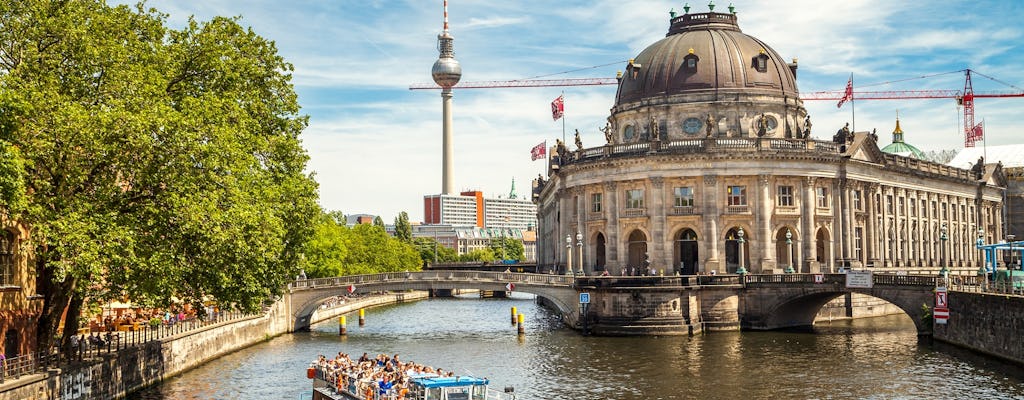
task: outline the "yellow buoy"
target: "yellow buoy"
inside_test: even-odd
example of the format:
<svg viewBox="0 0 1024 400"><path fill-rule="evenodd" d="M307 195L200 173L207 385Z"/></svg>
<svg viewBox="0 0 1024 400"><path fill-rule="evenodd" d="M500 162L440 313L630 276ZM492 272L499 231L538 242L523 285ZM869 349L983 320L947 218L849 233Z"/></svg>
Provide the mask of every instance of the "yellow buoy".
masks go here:
<svg viewBox="0 0 1024 400"><path fill-rule="evenodd" d="M362 309L362 307L359 311L359 326L364 326L366 322L365 313L365 309Z"/></svg>

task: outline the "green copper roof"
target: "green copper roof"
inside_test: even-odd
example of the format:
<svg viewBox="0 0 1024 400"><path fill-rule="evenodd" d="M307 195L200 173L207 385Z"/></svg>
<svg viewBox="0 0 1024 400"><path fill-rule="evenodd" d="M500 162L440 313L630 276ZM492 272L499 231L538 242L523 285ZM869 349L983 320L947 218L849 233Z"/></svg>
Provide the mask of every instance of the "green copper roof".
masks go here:
<svg viewBox="0 0 1024 400"><path fill-rule="evenodd" d="M893 132L893 142L880 150L886 153L910 157L918 159L924 159L924 154L914 146L904 142L904 133L901 129L897 111L896 126Z"/></svg>
<svg viewBox="0 0 1024 400"><path fill-rule="evenodd" d="M881 151L886 153L910 157L920 159L924 159L924 153L914 146L903 142L894 142L881 149Z"/></svg>

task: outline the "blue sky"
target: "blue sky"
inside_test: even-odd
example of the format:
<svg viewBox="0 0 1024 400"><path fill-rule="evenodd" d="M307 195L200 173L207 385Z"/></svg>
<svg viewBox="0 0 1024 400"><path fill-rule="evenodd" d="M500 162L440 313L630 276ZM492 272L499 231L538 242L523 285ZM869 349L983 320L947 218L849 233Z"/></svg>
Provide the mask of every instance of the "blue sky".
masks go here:
<svg viewBox="0 0 1024 400"><path fill-rule="evenodd" d="M311 158L309 165L320 185L320 203L327 210L381 215L388 223L402 210L414 221L422 220L422 196L441 191L441 99L437 91L409 91L410 83L430 83L430 68L437 57L436 38L442 27L442 0L291 0L153 0L146 3L168 14L169 24L180 28L191 14L203 21L217 15L242 17L241 23L277 44L280 54L295 66L294 80L303 111L311 120L302 138ZM963 89L963 73L869 87L865 85L970 68L1024 88L1023 1L828 1L814 0L754 1L734 0L741 30L770 44L783 58L799 58L798 85L802 92L842 89L852 72L857 90ZM463 68L463 81L518 79L584 69L550 78L613 77L629 59L666 34L670 8L682 12L683 1L562 0L557 2L534 0L503 1L451 0L449 6L450 31L455 38L455 54ZM530 162L529 151L535 144L562 136L562 122L552 122L549 103L564 90L566 98L566 130L580 129L586 148L603 142L602 127L613 104L615 86L553 88L456 90L454 100L455 188L481 190L488 196L507 195L513 178L519 195L528 195L530 182L545 167L542 161ZM857 101L856 130L877 129L883 145L890 142L897 108L906 140L924 150L963 148L961 113L952 99L891 101ZM1024 98L976 100L976 120L985 119L988 145L1022 143ZM851 118L849 105L837 110L834 101L810 101L805 104L814 124L814 137L828 138ZM974 91L1021 91L974 75ZM706 2L691 2L691 12L706 12ZM715 2L720 12L730 3Z"/></svg>

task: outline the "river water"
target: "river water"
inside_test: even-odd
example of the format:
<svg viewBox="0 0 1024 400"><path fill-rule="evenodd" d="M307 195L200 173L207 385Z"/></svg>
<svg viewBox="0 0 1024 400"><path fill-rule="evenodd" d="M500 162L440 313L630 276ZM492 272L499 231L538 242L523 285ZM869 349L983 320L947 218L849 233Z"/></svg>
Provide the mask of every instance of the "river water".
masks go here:
<svg viewBox="0 0 1024 400"><path fill-rule="evenodd" d="M317 324L308 332L285 335L226 356L128 398L143 400L225 399L298 399L301 393L311 390L311 381L305 378L305 368L318 355L398 353L402 359L490 379L494 388L513 386L519 399L824 399L906 399L939 398L991 399L1006 398L1024 399L1024 369L975 355L948 346L919 344L912 321L906 315L818 324L812 332L727 332L688 337L585 337L561 325L555 313L534 303L533 297L519 294L510 299L480 299L476 298L436 299L367 310L367 326L357 327L355 315L349 317L349 337L338 337L336 321ZM526 315L527 335L521 340L509 320L512 305Z"/></svg>

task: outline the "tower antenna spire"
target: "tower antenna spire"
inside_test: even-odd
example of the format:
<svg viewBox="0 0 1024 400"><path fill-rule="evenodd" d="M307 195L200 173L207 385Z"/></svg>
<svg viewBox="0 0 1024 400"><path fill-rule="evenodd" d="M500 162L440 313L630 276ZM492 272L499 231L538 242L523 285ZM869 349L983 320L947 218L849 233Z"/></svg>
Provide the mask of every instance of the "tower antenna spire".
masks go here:
<svg viewBox="0 0 1024 400"><path fill-rule="evenodd" d="M439 57L432 67L432 76L435 83L442 88L442 177L442 194L450 194L454 192L453 165L452 104L452 87L456 85L461 78L461 67L454 57L454 39L449 32L447 6L447 0L443 0L444 21L442 33L438 35L438 43Z"/></svg>
<svg viewBox="0 0 1024 400"><path fill-rule="evenodd" d="M443 31L447 33L449 29L448 22L447 1L448 0L443 0Z"/></svg>

